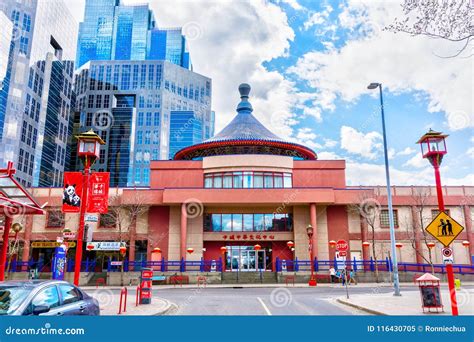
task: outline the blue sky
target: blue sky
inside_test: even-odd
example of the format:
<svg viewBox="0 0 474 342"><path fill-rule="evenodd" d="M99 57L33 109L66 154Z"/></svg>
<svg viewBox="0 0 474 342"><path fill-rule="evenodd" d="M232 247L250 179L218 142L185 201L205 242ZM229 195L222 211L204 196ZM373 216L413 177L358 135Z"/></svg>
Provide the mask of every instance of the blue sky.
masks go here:
<svg viewBox="0 0 474 342"><path fill-rule="evenodd" d="M251 98L255 115L268 127L283 137L309 145L318 153L321 159L346 159L348 184L384 184L380 113L378 92L366 90L367 84L373 81L384 83L384 95L391 168L393 183L400 185L431 184L435 181L429 163L421 159L419 149L415 143L430 127L448 134L448 154L443 161L442 174L444 184L474 185L474 167L472 88L472 57L444 59L436 55L451 55L457 46L445 41L388 32L383 30L400 12L400 1L315 1L307 0L203 1L178 1L160 0L150 2L159 26L183 26L188 37L195 70L213 79L213 107L216 111L217 131L232 119L238 100L237 87L242 81L252 84ZM81 21L84 1L74 1L69 5L77 20Z"/></svg>

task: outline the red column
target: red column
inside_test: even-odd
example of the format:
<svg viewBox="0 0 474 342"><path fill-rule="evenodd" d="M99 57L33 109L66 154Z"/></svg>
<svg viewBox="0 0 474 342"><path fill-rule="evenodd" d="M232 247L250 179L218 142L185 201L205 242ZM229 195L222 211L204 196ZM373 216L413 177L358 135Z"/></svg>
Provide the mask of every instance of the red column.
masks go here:
<svg viewBox="0 0 474 342"><path fill-rule="evenodd" d="M360 215L361 237L362 242L368 242L368 226L366 221L364 217ZM362 258L365 262L366 261L370 260L370 246L362 246Z"/></svg>
<svg viewBox="0 0 474 342"><path fill-rule="evenodd" d="M9 234L12 222L12 217L6 215L5 218L5 225L4 230L2 247L0 251L0 281L3 281L5 278L5 266L7 258L7 254L9 242Z"/></svg>
<svg viewBox="0 0 474 342"><path fill-rule="evenodd" d="M420 235L420 230L419 223L417 215L419 215L416 210L416 206L412 205L411 207L412 219L412 223L414 231L415 247L416 252L415 253L416 259L416 263L423 263L425 262L422 256L423 251L421 246Z"/></svg>
<svg viewBox="0 0 474 342"><path fill-rule="evenodd" d="M135 260L135 252L136 232L136 222L137 218L129 228L129 255L128 259L129 263L129 270L133 272L134 269L131 263Z"/></svg>
<svg viewBox="0 0 474 342"><path fill-rule="evenodd" d="M22 261L25 262L29 261L30 247L31 241L31 236L32 230L33 220L32 216L26 216L25 227L24 237L24 241L22 255Z"/></svg>
<svg viewBox="0 0 474 342"><path fill-rule="evenodd" d="M474 234L472 230L472 221L470 208L468 205L464 205L463 208L465 222L466 228L467 241L470 243L468 248L469 252L469 260L471 264L472 262L472 255L474 255Z"/></svg>
<svg viewBox="0 0 474 342"><path fill-rule="evenodd" d="M186 250L187 230L187 212L186 203L183 203L181 207L181 214L180 235L180 259L182 259L186 260Z"/></svg>
<svg viewBox="0 0 474 342"><path fill-rule="evenodd" d="M445 209L444 204L444 200L442 190L440 174L439 168L439 164L437 160L438 159L435 159L433 164L435 172L435 176L436 186L437 195L439 211L444 211Z"/></svg>
<svg viewBox="0 0 474 342"><path fill-rule="evenodd" d="M316 214L317 216L316 208L316 204L311 202L310 207L310 223L313 228L312 247L312 254L313 258L318 256L317 251L317 223Z"/></svg>

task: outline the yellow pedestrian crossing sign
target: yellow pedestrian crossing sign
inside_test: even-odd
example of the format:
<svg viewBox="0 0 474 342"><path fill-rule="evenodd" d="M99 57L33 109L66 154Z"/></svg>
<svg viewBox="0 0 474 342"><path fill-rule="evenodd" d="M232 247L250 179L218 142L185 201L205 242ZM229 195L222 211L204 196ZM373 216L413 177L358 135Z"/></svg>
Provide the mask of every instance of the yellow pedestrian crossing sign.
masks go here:
<svg viewBox="0 0 474 342"><path fill-rule="evenodd" d="M444 212L440 212L426 228L425 230L435 238L447 248L465 228L462 226L452 218Z"/></svg>

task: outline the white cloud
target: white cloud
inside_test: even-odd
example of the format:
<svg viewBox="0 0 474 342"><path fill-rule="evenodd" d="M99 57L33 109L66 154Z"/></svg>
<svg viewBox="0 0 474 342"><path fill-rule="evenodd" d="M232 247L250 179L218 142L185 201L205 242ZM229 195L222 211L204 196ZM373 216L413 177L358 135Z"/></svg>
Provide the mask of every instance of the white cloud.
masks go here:
<svg viewBox="0 0 474 342"><path fill-rule="evenodd" d="M376 159L378 152L382 147L382 136L377 132L362 133L351 127L346 126L342 126L340 131L341 133L341 148L351 153L359 155L369 159Z"/></svg>
<svg viewBox="0 0 474 342"><path fill-rule="evenodd" d="M428 163L428 161L422 157L421 153L415 155L403 164L404 167L422 168L426 167Z"/></svg>
<svg viewBox="0 0 474 342"><path fill-rule="evenodd" d="M304 24L304 30L307 30L314 26L320 25L321 24L325 22L328 18L330 14L333 10L331 6L327 5L328 6L325 6L324 10L319 12L314 12Z"/></svg>
<svg viewBox="0 0 474 342"><path fill-rule="evenodd" d="M470 147L466 152L466 153L469 157L474 159L474 147Z"/></svg>
<svg viewBox="0 0 474 342"><path fill-rule="evenodd" d="M324 141L324 147L328 148L332 148L337 146L338 142L334 140L325 138Z"/></svg>
<svg viewBox="0 0 474 342"><path fill-rule="evenodd" d="M318 155L318 160L337 160L344 159L344 158L333 152L327 151L323 151L316 154Z"/></svg>
<svg viewBox="0 0 474 342"><path fill-rule="evenodd" d="M300 128L298 131L297 135L297 139L301 139L305 140L309 139L312 140L316 139L317 135L309 128Z"/></svg>
<svg viewBox="0 0 474 342"><path fill-rule="evenodd" d="M299 4L297 0L280 0L276 2L278 3L282 2L287 4L295 10L302 10L305 8Z"/></svg>
<svg viewBox="0 0 474 342"><path fill-rule="evenodd" d="M391 23L400 12L401 7L398 2L376 1L371 2L349 1L348 7L339 18L339 24L354 32L341 48L324 51L313 51L305 54L287 71L297 75L315 89L317 105L322 109L334 110L334 102L337 96L348 102L355 102L361 95L369 93L366 86L373 81L381 82L385 88L393 92L404 92L421 91L425 92L429 101L427 110L430 112L445 111L448 128L455 130L474 126L472 100L473 87L472 80L472 58L457 58L445 59L437 57L436 54L445 56L453 53L458 46L454 43L420 36L416 38L406 34L383 31L382 28Z"/></svg>
<svg viewBox="0 0 474 342"><path fill-rule="evenodd" d="M412 154L416 152L416 150L410 147L406 147L405 149L396 153L396 155L402 156L407 155L408 155Z"/></svg>

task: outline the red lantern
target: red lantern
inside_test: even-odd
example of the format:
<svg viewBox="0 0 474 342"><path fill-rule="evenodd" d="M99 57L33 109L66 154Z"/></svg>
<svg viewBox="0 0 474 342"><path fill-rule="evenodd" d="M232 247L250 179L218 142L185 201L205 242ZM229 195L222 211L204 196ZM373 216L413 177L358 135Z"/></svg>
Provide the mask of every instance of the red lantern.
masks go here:
<svg viewBox="0 0 474 342"><path fill-rule="evenodd" d="M287 244L288 248L290 248L290 249L294 246L294 242L292 241L288 241Z"/></svg>
<svg viewBox="0 0 474 342"><path fill-rule="evenodd" d="M259 251L261 248L262 247L258 244L257 243L254 247L255 252L256 251Z"/></svg>
<svg viewBox="0 0 474 342"><path fill-rule="evenodd" d="M122 255L125 255L126 253L126 247L125 246L121 246L119 250Z"/></svg>
<svg viewBox="0 0 474 342"><path fill-rule="evenodd" d="M369 247L370 246L370 242L364 241L363 243L362 241L362 246L365 247Z"/></svg>
<svg viewBox="0 0 474 342"><path fill-rule="evenodd" d="M194 250L193 248L187 248L187 253L191 254L195 251Z"/></svg>
<svg viewBox="0 0 474 342"><path fill-rule="evenodd" d="M430 247L430 249L435 247L435 243L433 242L429 242L426 244L429 249Z"/></svg>
<svg viewBox="0 0 474 342"><path fill-rule="evenodd" d="M86 248L88 251L92 251L94 249L94 245L90 244L89 243L86 247Z"/></svg>
<svg viewBox="0 0 474 342"><path fill-rule="evenodd" d="M462 242L462 245L465 247L469 247L470 243L469 241L465 240Z"/></svg>
<svg viewBox="0 0 474 342"><path fill-rule="evenodd" d="M152 251L152 253L161 253L161 249L159 247L155 247Z"/></svg>
<svg viewBox="0 0 474 342"><path fill-rule="evenodd" d="M329 243L330 247L333 248L336 246L337 242L334 240L330 240Z"/></svg>
<svg viewBox="0 0 474 342"><path fill-rule="evenodd" d="M396 248L402 248L403 246L403 244L401 243L397 243L395 244Z"/></svg>
<svg viewBox="0 0 474 342"><path fill-rule="evenodd" d="M220 247L220 250L222 254L226 253L227 249L225 246L221 246L223 247Z"/></svg>

